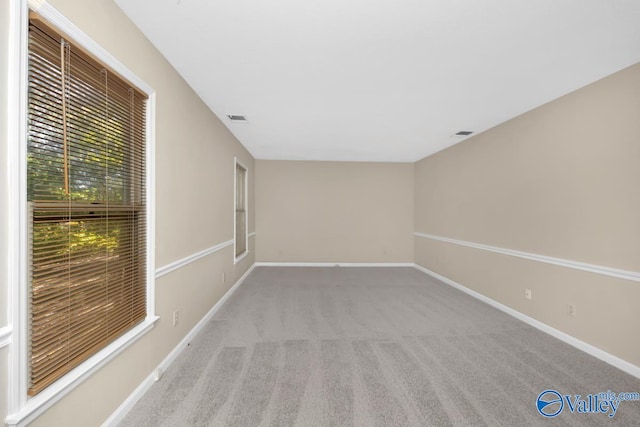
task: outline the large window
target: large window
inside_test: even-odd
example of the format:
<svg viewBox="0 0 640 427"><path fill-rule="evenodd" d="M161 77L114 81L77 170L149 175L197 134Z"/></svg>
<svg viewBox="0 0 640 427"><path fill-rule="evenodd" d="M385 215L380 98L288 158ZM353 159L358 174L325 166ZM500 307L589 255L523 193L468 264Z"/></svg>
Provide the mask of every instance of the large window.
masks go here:
<svg viewBox="0 0 640 427"><path fill-rule="evenodd" d="M248 238L247 227L247 172L246 168L236 161L235 168L235 257L237 261L247 253L247 242Z"/></svg>
<svg viewBox="0 0 640 427"><path fill-rule="evenodd" d="M38 15L32 14L29 20L28 56L27 200L28 206L29 277L28 304L28 395L35 395L145 319L146 315L146 218L145 159L146 95L46 24Z"/></svg>

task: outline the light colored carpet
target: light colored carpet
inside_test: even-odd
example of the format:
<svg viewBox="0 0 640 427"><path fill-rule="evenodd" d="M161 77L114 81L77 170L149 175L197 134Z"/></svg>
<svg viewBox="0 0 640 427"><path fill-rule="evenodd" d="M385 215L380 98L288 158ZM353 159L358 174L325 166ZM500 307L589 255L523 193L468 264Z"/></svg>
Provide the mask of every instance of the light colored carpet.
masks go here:
<svg viewBox="0 0 640 427"><path fill-rule="evenodd" d="M545 419L536 411L536 399L543 390L554 389L561 393L585 395L607 391L640 392L640 380L606 364L412 268L348 268L258 267L127 416L121 426L395 426L427 426L626 425L640 425L640 402L622 402L613 420L602 414L571 414L567 408L555 419Z"/></svg>

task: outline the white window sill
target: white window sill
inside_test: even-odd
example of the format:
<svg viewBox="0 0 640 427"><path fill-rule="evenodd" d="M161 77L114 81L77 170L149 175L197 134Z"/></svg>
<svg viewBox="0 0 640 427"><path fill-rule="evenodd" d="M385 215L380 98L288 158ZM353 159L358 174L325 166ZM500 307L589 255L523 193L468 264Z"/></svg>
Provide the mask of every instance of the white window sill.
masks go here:
<svg viewBox="0 0 640 427"><path fill-rule="evenodd" d="M244 252L239 256L235 258L234 259L234 265L238 263L244 259L249 253L249 250L247 250Z"/></svg>
<svg viewBox="0 0 640 427"><path fill-rule="evenodd" d="M17 412L8 416L5 421L10 426L17 426L26 425L58 401L82 382L153 328L154 324L160 318L157 316L151 316L87 360L37 395L28 399L26 405Z"/></svg>

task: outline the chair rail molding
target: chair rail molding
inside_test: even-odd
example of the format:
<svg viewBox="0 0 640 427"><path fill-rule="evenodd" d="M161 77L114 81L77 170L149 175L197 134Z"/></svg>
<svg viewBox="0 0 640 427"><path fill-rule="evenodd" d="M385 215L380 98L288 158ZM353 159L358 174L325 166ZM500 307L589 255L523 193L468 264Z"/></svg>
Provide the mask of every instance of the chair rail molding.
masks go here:
<svg viewBox="0 0 640 427"><path fill-rule="evenodd" d="M598 274L637 282L640 282L640 272L637 272L598 265L532 253L503 248L445 237L418 232L414 232L414 236L427 239L449 243L457 245L524 259L540 262Z"/></svg>

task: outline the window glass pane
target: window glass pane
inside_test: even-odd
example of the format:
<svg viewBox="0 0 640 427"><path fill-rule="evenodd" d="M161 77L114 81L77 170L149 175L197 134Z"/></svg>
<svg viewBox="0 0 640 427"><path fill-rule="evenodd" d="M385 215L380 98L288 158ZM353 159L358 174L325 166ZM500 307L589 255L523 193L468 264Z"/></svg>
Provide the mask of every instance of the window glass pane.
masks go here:
<svg viewBox="0 0 640 427"><path fill-rule="evenodd" d="M247 250L246 245L246 232L247 228L246 219L246 170L240 165L236 163L236 181L235 185L236 193L236 216L235 220L236 228L235 232L236 236L236 257L240 256Z"/></svg>

